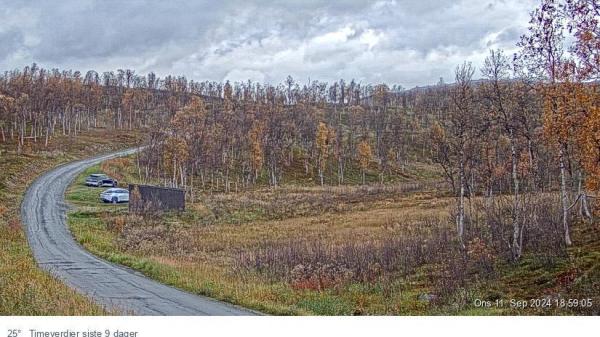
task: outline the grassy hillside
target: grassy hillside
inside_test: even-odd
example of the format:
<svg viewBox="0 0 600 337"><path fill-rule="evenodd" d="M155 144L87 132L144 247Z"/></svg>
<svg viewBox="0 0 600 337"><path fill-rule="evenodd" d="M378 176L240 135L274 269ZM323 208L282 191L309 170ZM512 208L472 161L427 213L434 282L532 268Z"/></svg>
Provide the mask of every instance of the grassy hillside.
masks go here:
<svg viewBox="0 0 600 337"><path fill-rule="evenodd" d="M100 171L119 176L122 181L136 181L134 161L126 158L106 162L85 172L68 191L68 200L77 207L69 216L69 222L76 239L92 252L111 261L131 267L159 281L193 292L275 314L307 314L330 315L375 314L395 315L435 314L597 314L600 271L598 228L596 224L581 223L574 226L575 247L569 249L564 256L543 257L527 255L516 264L491 256L486 246L475 240L469 242L465 257L450 255L439 260L440 252L455 252L456 241L443 233L453 233L453 224L449 221L453 203L440 186L418 176L401 183L381 185L327 187L288 185L275 189L262 188L236 193L205 193L198 196L196 202L188 203L186 212L175 214L154 214L143 217L128 214L125 206L104 205L98 201L99 190L82 186L85 174ZM521 307L509 300L543 299L552 301L552 307ZM567 305L559 307L562 299L589 299L595 303L590 307ZM490 302L489 307L477 304Z"/></svg>
<svg viewBox="0 0 600 337"><path fill-rule="evenodd" d="M28 144L25 149L25 153L19 156L14 153L14 144L0 143L0 315L92 315L105 314L104 310L72 290L37 267L30 251L20 220L20 203L27 186L41 173L61 163L134 145L141 141L141 134L121 131L110 131L111 137L107 137L107 131L99 130L75 137L60 137L52 140L47 148L40 144Z"/></svg>

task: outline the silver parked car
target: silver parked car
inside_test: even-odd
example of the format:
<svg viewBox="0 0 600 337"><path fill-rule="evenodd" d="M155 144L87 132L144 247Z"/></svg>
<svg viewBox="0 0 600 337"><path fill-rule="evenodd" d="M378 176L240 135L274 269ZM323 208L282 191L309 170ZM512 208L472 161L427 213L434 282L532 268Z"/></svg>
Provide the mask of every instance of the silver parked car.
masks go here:
<svg viewBox="0 0 600 337"><path fill-rule="evenodd" d="M85 185L87 186L100 187L117 187L119 182L115 179L111 178L104 174L90 174L85 180Z"/></svg>
<svg viewBox="0 0 600 337"><path fill-rule="evenodd" d="M105 174L90 174L85 180L85 185L90 186L98 187L102 186L102 183L104 179L108 179L108 176Z"/></svg>
<svg viewBox="0 0 600 337"><path fill-rule="evenodd" d="M100 185L102 187L116 187L118 186L118 182L116 179L110 178L104 178L106 179L102 179Z"/></svg>
<svg viewBox="0 0 600 337"><path fill-rule="evenodd" d="M100 197L103 202L107 203L109 202L113 203L128 202L129 200L129 192L127 189L119 188L109 188L100 194Z"/></svg>

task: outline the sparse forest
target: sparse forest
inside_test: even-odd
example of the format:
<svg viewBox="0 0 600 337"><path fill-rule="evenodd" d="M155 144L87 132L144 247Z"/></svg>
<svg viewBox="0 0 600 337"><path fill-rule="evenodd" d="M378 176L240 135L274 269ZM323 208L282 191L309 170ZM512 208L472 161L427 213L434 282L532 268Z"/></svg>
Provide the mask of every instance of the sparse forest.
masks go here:
<svg viewBox="0 0 600 337"><path fill-rule="evenodd" d="M229 286L217 288L169 277L167 272L141 268L145 273L162 281L271 312L284 313L301 301L285 297L276 290L236 288L231 284L283 284L297 291L327 292L332 297L354 284L379 285L380 295L401 302L409 282L416 282L426 290L414 295L428 304L450 307L457 301L467 307L474 295L467 290L508 282L503 278L521 263L556 270L545 288L526 293L531 296L588 295L599 301L597 249L600 175L600 6L596 0L546 0L532 13L529 30L521 37L519 54L507 55L503 50L492 50L481 66L466 62L456 67L454 82L410 89L383 84L367 85L353 81L299 83L291 77L281 84L195 82L182 77L142 76L129 69L103 73L47 70L34 65L0 76L0 141L6 150L20 155L48 145L55 136L74 136L92 129L144 130L146 147L132 159L107 162L101 170L135 181L185 189L191 208L183 215L144 216L99 210L115 246L108 246L126 256L166 256L183 264L172 273L190 274L190 264L203 265L216 250L226 275L214 277ZM297 219L297 228L324 215L343 216L374 207L388 210L370 235L361 231L327 234L327 228L301 230L286 223L287 234L267 236L284 230L273 222ZM256 221L269 224L264 236L248 242L235 237L236 228L225 227L222 233L231 233L232 241L207 230L221 225L258 226ZM348 313L420 313L384 301L383 307L356 304ZM394 206L411 208L410 198L426 199L431 210L414 215L393 215ZM133 267L135 260L120 258L90 243L92 252ZM587 247L589 252L574 258L571 247ZM581 313L598 313L597 306L572 310ZM304 306L308 313L340 313ZM176 231L164 223L185 223ZM75 236L87 233L83 227L74 227ZM216 272L208 267L199 267L206 275ZM262 295L273 305L258 304ZM375 221L357 216L359 222Z"/></svg>

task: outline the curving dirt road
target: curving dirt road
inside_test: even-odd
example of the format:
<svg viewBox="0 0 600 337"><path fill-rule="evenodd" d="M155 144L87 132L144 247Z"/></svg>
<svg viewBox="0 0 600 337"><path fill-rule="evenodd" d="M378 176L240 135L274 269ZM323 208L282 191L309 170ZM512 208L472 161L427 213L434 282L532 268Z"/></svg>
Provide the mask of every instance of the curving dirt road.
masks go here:
<svg viewBox="0 0 600 337"><path fill-rule="evenodd" d="M137 150L133 149L69 163L58 167L37 178L28 189L21 206L21 214L31 249L38 265L78 291L88 296L109 310L125 314L148 315L255 315L255 312L204 297L194 295L159 283L145 277L136 271L104 261L88 252L75 241L66 225L66 216L67 206L64 200L65 190L75 177L88 167L108 159L133 153Z"/></svg>

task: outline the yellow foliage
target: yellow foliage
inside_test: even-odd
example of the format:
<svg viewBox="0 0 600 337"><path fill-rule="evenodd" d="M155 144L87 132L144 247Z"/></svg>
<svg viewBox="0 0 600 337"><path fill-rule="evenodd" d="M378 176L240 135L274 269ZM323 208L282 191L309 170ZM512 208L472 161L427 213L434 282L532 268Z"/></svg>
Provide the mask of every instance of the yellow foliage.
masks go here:
<svg viewBox="0 0 600 337"><path fill-rule="evenodd" d="M596 191L600 190L600 95L596 87L592 87L577 91L577 101L581 109L582 113L580 125L576 137L581 163L586 174L586 182L587 188Z"/></svg>
<svg viewBox="0 0 600 337"><path fill-rule="evenodd" d="M332 137L335 133L330 130L325 123L319 121L316 137L316 143L319 154L321 168L323 168L329 156L330 145L332 142Z"/></svg>
<svg viewBox="0 0 600 337"><path fill-rule="evenodd" d="M203 100L198 97L192 97L190 103L180 110L176 112L171 121L172 129L187 140L191 140L197 137L202 130L202 122L204 119L206 111Z"/></svg>
<svg viewBox="0 0 600 337"><path fill-rule="evenodd" d="M363 170L367 169L369 164L372 159L373 156L371 147L368 141L364 140L359 143L357 148L359 156L359 161L360 165Z"/></svg>
<svg viewBox="0 0 600 337"><path fill-rule="evenodd" d="M166 169L171 175L175 174L179 166L184 162L188 160L189 156L189 149L185 140L175 136L172 136L167 138L164 145L163 158L164 165Z"/></svg>
<svg viewBox="0 0 600 337"><path fill-rule="evenodd" d="M444 143L446 138L445 131L441 125L438 121L434 121L433 125L431 127L431 134L432 140L436 143Z"/></svg>
<svg viewBox="0 0 600 337"><path fill-rule="evenodd" d="M250 131L249 136L251 144L250 145L252 164L255 174L261 169L264 162L264 158L261 139L263 132L263 126L257 123L253 127Z"/></svg>
<svg viewBox="0 0 600 337"><path fill-rule="evenodd" d="M568 82L552 84L542 87L543 101L543 109L544 135L550 142L558 145L567 143L572 134L577 122L577 101L574 92L579 89L577 84Z"/></svg>

